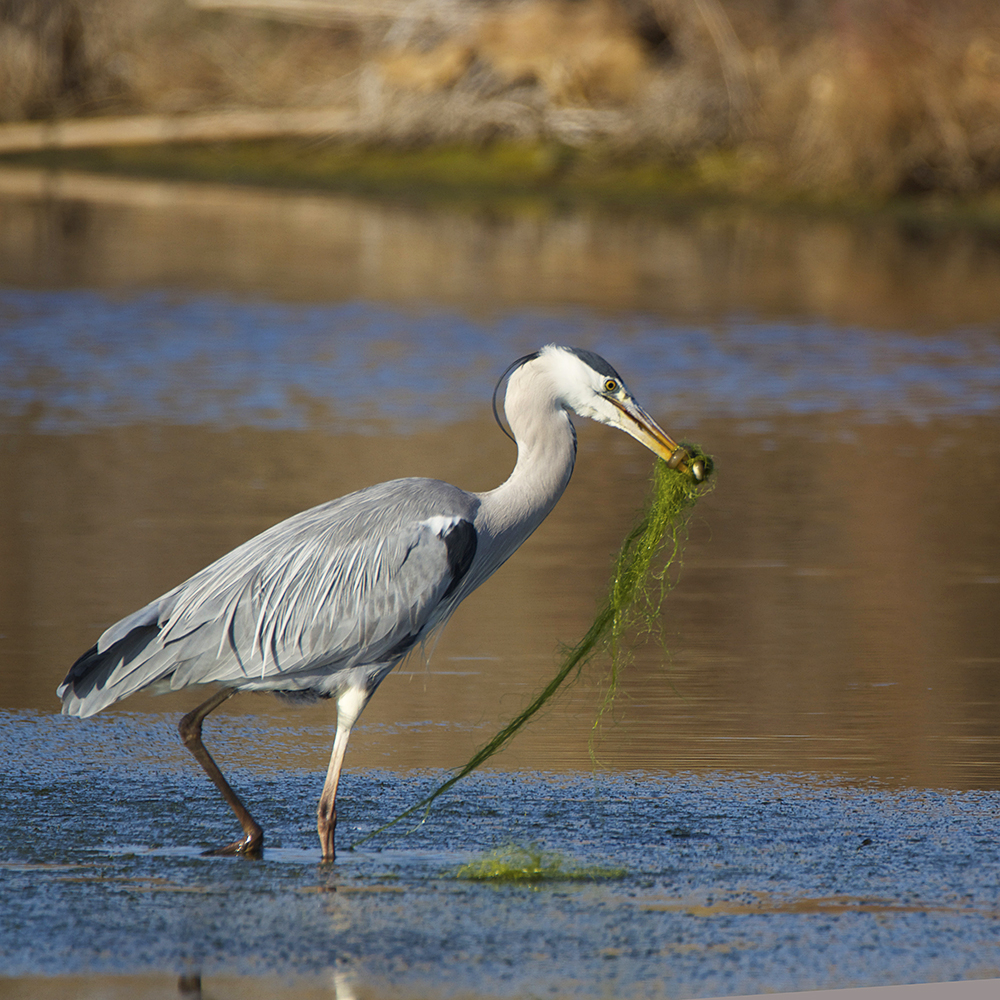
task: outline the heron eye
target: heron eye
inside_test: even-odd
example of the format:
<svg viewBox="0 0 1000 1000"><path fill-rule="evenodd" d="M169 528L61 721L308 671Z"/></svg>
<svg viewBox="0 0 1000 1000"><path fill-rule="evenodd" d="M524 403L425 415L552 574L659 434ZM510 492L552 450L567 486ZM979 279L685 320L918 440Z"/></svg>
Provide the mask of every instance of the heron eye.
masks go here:
<svg viewBox="0 0 1000 1000"><path fill-rule="evenodd" d="M604 388L605 392L609 393L613 393L617 391L619 387L617 381L609 377L604 384Z"/></svg>

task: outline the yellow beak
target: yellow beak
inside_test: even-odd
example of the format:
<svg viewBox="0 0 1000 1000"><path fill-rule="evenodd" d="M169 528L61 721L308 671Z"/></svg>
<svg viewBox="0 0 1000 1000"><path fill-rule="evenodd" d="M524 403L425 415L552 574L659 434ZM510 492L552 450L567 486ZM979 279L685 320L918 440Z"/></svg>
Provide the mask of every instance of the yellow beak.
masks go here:
<svg viewBox="0 0 1000 1000"><path fill-rule="evenodd" d="M654 453L663 458L669 467L688 474L697 482L702 482L707 474L706 463L701 457L692 457L685 447L675 442L633 398L620 399L607 397L621 412L623 417L620 427Z"/></svg>

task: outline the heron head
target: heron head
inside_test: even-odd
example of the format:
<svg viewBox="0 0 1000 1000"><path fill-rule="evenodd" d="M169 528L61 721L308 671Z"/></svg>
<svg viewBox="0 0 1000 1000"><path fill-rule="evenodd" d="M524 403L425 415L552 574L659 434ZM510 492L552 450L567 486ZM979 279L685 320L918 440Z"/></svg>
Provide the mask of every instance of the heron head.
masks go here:
<svg viewBox="0 0 1000 1000"><path fill-rule="evenodd" d="M551 386L558 404L574 413L617 428L627 433L666 461L669 466L691 475L696 482L704 480L709 471L705 461L674 441L637 402L618 373L604 358L588 350L550 344L534 354L521 359L507 371L511 373L520 368L546 377Z"/></svg>

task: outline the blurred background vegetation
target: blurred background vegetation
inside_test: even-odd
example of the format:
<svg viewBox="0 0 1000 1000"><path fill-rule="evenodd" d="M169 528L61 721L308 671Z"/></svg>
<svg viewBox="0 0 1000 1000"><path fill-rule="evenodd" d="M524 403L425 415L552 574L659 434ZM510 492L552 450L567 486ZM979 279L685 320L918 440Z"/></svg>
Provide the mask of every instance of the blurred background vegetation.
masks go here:
<svg viewBox="0 0 1000 1000"><path fill-rule="evenodd" d="M1000 183L1000 5L993 0L615 0L0 0L0 122L146 114L175 115L234 109L341 108L354 112L353 138L382 148L525 143L582 151L614 163L657 163L739 192L780 190L832 197L940 193L976 197Z"/></svg>

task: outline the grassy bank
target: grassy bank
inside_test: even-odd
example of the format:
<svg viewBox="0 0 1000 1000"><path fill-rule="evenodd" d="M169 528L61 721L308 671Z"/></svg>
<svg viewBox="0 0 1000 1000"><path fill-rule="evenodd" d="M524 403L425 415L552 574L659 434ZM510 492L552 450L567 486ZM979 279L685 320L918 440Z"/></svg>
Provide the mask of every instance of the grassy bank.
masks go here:
<svg viewBox="0 0 1000 1000"><path fill-rule="evenodd" d="M80 170L140 177L335 192L422 204L461 204L498 210L590 206L608 210L636 210L671 216L712 206L737 204L798 213L864 216L883 215L924 227L969 226L1000 230L1000 191L965 195L930 193L883 196L803 191L779 185L748 184L738 158L714 152L688 165L670 165L654 157L621 157L609 151L576 149L555 143L494 143L487 146L455 145L405 149L352 143L335 145L285 140L280 141L119 147L0 156L0 165L31 166L57 170Z"/></svg>

